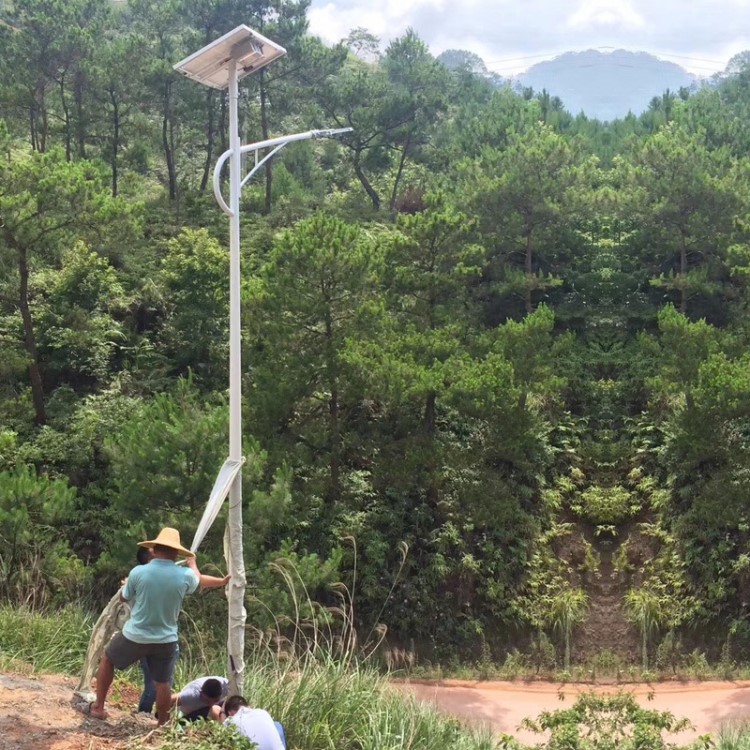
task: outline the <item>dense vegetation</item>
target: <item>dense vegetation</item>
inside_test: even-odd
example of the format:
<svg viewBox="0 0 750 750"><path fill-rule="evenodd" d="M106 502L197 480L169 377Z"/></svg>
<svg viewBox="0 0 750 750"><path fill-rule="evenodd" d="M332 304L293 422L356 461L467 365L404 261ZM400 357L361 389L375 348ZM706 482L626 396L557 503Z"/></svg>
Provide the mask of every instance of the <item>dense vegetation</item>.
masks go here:
<svg viewBox="0 0 750 750"><path fill-rule="evenodd" d="M289 146L244 193L243 217L246 558L251 582L250 621L261 632L345 604L353 612L362 642L385 635L393 653L504 657L514 647L539 667L556 658L562 667L598 650L674 670L695 646L726 665L747 660L750 643L750 354L750 244L750 71L737 61L719 86L655 99L646 113L608 124L569 115L556 98L495 88L467 70L448 71L411 31L384 49L361 30L331 49L306 33L306 2L218 0L16 0L0 5L0 341L0 598L36 606L106 598L133 559L134 543L169 522L190 539L227 446L227 228L207 185L215 159L226 147L226 99L174 74L173 63L243 21L286 46L289 56L243 83L241 114L246 142L314 127L353 126L345 140ZM221 565L221 522L206 541L206 555Z"/></svg>

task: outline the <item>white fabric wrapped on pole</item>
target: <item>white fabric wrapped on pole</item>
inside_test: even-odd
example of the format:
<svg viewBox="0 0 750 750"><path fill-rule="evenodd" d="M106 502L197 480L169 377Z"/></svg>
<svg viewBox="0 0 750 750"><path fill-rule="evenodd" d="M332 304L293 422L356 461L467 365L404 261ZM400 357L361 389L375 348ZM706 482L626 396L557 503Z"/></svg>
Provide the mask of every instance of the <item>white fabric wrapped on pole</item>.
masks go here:
<svg viewBox="0 0 750 750"><path fill-rule="evenodd" d="M196 552L215 520L229 492L233 482L240 470L245 460L243 457L241 460L227 459L224 463L214 483L209 499L190 546L191 551Z"/></svg>

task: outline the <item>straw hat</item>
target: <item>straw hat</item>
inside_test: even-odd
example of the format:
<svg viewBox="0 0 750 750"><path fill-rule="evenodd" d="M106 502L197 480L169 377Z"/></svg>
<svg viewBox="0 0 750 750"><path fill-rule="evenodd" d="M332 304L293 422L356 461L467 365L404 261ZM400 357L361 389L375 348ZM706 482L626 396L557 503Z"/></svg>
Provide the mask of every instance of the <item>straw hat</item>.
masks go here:
<svg viewBox="0 0 750 750"><path fill-rule="evenodd" d="M138 546L144 547L152 550L156 545L167 547L176 550L182 557L195 557L195 554L181 545L180 536L178 530L168 527L164 527L156 538L157 539L140 542Z"/></svg>

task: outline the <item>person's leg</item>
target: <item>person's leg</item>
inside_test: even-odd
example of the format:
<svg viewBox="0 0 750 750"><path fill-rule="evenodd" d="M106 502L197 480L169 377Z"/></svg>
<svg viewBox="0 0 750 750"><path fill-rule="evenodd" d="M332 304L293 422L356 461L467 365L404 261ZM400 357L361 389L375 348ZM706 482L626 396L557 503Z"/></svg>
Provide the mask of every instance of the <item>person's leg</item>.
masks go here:
<svg viewBox="0 0 750 750"><path fill-rule="evenodd" d="M274 721L274 724L281 739L282 743L285 749L287 746L285 732L283 725L279 721Z"/></svg>
<svg viewBox="0 0 750 750"><path fill-rule="evenodd" d="M142 647L124 637L121 633L117 633L107 645L99 666L96 691L96 699L91 705L89 711L91 716L101 719L106 719L108 715L104 708L107 695L113 681L115 669L125 669L140 659L142 655Z"/></svg>
<svg viewBox="0 0 750 750"><path fill-rule="evenodd" d="M106 653L102 656L97 674L96 695L96 699L90 708L90 715L96 718L103 719L108 718L108 714L104 708L107 695L113 681L115 668L111 660Z"/></svg>
<svg viewBox="0 0 750 750"><path fill-rule="evenodd" d="M173 689L174 685L174 674L176 666L176 663L180 656L179 641L175 645L175 654L174 658L175 664L172 671L172 676L170 684Z"/></svg>
<svg viewBox="0 0 750 750"><path fill-rule="evenodd" d="M156 704L158 724L162 725L166 723L169 717L169 713L171 702L171 686L170 682L159 682L155 682L156 692Z"/></svg>
<svg viewBox="0 0 750 750"><path fill-rule="evenodd" d="M153 712L154 703L156 698L156 688L154 680L149 667L147 657L143 657L140 661L140 665L143 673L144 683L143 691L140 698L138 706L138 712L142 712L150 714Z"/></svg>
<svg viewBox="0 0 750 750"><path fill-rule="evenodd" d="M158 724L162 725L167 722L171 705L171 688L173 680L177 649L177 644L173 642L166 644L151 644L147 655L148 665L156 687L156 703Z"/></svg>

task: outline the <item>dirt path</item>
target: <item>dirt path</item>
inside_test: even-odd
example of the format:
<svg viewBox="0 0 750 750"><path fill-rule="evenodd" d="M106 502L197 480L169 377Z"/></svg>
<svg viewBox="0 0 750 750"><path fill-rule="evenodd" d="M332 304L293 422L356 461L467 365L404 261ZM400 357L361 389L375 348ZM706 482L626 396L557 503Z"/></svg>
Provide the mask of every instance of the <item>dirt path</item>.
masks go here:
<svg viewBox="0 0 750 750"><path fill-rule="evenodd" d="M616 686L555 685L547 683L476 682L452 680L444 680L439 683L416 681L399 683L399 688L412 692L420 700L433 703L441 710L473 724L487 726L498 732L510 734L527 743L540 742L540 737L518 727L523 718L534 717L544 710L554 710L571 706L578 693L594 689L599 693L610 693L618 691ZM684 744L701 735L718 731L722 724L750 720L750 682L691 682L647 685L627 685L620 688L635 694L640 704L646 708L672 712L678 718L687 718L694 724L695 730L681 733L672 739Z"/></svg>
<svg viewBox="0 0 750 750"><path fill-rule="evenodd" d="M144 735L155 727L155 722L135 716L108 705L111 717L107 722L91 719L74 710L71 699L76 680L55 675L30 676L21 674L0 674L0 750L112 750L122 747L125 742L140 734ZM136 705L131 696L122 696L122 704Z"/></svg>

